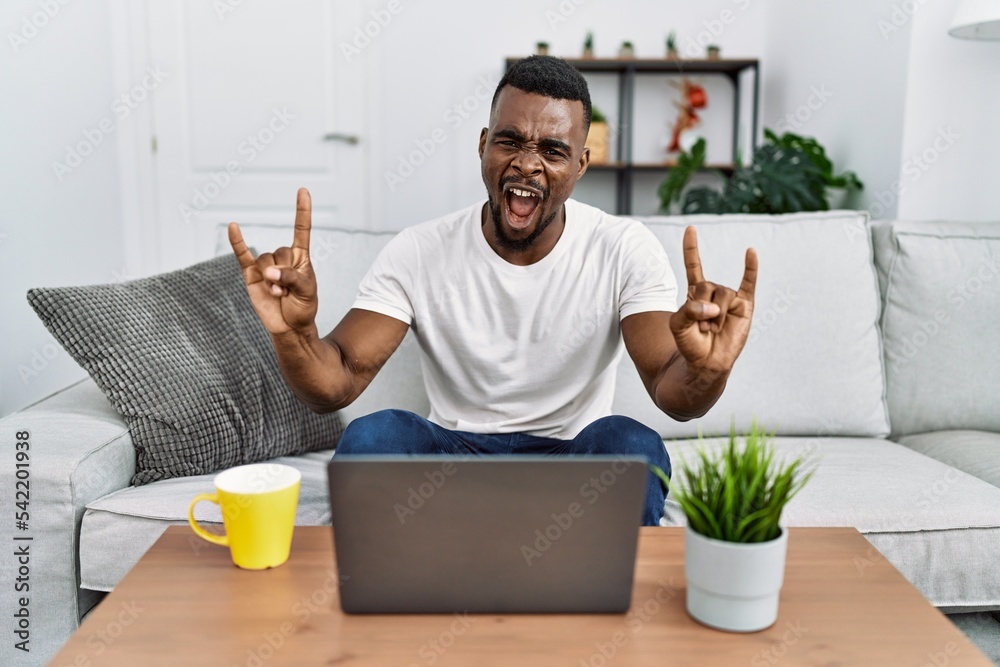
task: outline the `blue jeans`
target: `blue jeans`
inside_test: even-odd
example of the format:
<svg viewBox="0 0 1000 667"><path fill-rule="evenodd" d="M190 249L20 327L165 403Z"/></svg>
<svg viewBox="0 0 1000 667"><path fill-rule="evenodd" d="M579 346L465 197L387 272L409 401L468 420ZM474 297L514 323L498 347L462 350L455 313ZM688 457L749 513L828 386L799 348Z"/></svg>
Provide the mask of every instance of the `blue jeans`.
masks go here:
<svg viewBox="0 0 1000 667"><path fill-rule="evenodd" d="M341 438L334 455L367 454L426 455L430 454L461 455L552 455L619 454L645 457L650 464L659 466L669 476L671 472L670 460L660 437L655 431L628 417L612 416L601 418L590 424L571 441L540 437L520 433L506 434L479 434L446 429L410 412L401 410L383 410L351 421ZM642 525L658 525L663 514L666 490L659 478L649 472Z"/></svg>

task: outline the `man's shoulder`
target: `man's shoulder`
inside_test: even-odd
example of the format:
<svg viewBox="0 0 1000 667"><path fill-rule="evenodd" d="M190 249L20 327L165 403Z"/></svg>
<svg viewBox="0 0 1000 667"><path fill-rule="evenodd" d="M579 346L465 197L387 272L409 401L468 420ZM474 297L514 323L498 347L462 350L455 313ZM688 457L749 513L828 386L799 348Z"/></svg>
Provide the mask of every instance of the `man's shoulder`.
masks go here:
<svg viewBox="0 0 1000 667"><path fill-rule="evenodd" d="M400 233L416 239L457 239L456 233L467 229L471 226L476 227L473 223L478 219L484 202L477 203L439 217L415 224L405 228Z"/></svg>
<svg viewBox="0 0 1000 667"><path fill-rule="evenodd" d="M567 213L567 221L596 240L600 238L619 241L639 235L644 238L649 233L645 225L640 221L634 218L620 216L608 213L602 209L571 199L566 201Z"/></svg>

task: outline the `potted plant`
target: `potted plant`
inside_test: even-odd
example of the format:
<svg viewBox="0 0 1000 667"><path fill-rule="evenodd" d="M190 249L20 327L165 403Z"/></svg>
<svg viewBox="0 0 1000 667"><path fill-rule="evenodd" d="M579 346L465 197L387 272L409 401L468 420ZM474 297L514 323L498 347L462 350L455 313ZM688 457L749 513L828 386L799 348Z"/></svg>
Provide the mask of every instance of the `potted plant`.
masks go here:
<svg viewBox="0 0 1000 667"><path fill-rule="evenodd" d="M863 184L854 172L847 171L837 174L824 148L816 139L786 132L779 136L765 127L765 142L753 152L751 164L737 165L728 180L720 175L721 187L704 185L687 188L688 181L694 173L704 168L706 159L705 140L700 138L689 151L679 156L676 166L661 184L658 191L662 211L668 212L676 202L683 214L703 214L745 213L774 214L807 211L830 210L830 191L852 192L863 188Z"/></svg>
<svg viewBox="0 0 1000 667"><path fill-rule="evenodd" d="M675 60L680 58L676 46L676 36L674 31L671 31L666 38L666 58Z"/></svg>
<svg viewBox="0 0 1000 667"><path fill-rule="evenodd" d="M619 58L634 58L634 49L633 45L631 41L623 41L620 47L619 52Z"/></svg>
<svg viewBox="0 0 1000 667"><path fill-rule="evenodd" d="M536 54L542 56L548 55L549 47L549 43L542 41L536 42Z"/></svg>
<svg viewBox="0 0 1000 667"><path fill-rule="evenodd" d="M735 427L731 428L728 443L715 456L699 450L697 467L682 463L678 481L670 480L657 466L652 469L668 486L688 519L685 534L685 571L687 582L687 611L694 619L707 626L734 632L755 632L771 626L777 619L779 594L783 581L788 532L779 524L783 509L810 478L814 471L805 469L807 462L802 458L778 462L770 437L754 422L742 448L738 446Z"/></svg>
<svg viewBox="0 0 1000 667"><path fill-rule="evenodd" d="M592 107L591 124L588 133L586 145L590 150L590 164L606 164L609 160L609 144L610 128L605 115L595 106Z"/></svg>
<svg viewBox="0 0 1000 667"><path fill-rule="evenodd" d="M593 33L592 31L588 31L585 37L583 48L583 58L590 59L594 57L593 45L594 41Z"/></svg>
<svg viewBox="0 0 1000 667"><path fill-rule="evenodd" d="M706 58L709 60L720 60L720 47L714 44L706 46Z"/></svg>

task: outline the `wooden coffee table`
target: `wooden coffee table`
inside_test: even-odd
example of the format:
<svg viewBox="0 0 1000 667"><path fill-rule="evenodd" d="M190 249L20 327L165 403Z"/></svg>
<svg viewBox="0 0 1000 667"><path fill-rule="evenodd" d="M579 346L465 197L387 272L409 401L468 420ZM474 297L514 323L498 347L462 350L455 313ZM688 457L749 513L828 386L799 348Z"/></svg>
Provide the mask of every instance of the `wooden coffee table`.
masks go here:
<svg viewBox="0 0 1000 667"><path fill-rule="evenodd" d="M632 606L626 615L345 615L340 611L329 527L297 527L290 561L283 566L263 572L243 571L232 565L227 551L200 541L185 525L168 530L107 598L88 617L51 664L150 667L157 665L207 665L259 667L277 665L526 666L685 665L878 665L976 665L988 667L992 664L939 612L928 603L856 530L847 528L794 528L790 530L786 574L777 624L759 633L731 634L709 629L692 620L685 612L684 535L678 528L641 528Z"/></svg>

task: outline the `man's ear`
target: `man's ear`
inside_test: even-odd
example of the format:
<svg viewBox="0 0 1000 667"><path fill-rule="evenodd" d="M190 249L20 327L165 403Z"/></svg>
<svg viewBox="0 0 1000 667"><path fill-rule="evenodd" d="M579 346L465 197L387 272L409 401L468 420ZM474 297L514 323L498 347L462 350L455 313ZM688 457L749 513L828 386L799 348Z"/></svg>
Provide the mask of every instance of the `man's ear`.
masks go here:
<svg viewBox="0 0 1000 667"><path fill-rule="evenodd" d="M589 147L585 146L582 152L579 163L578 168L578 173L577 177L578 179L583 176L586 172L589 165L590 157L590 151Z"/></svg>
<svg viewBox="0 0 1000 667"><path fill-rule="evenodd" d="M487 138L488 134L488 128L483 128L480 135L478 151L480 159L482 159L484 152Z"/></svg>

